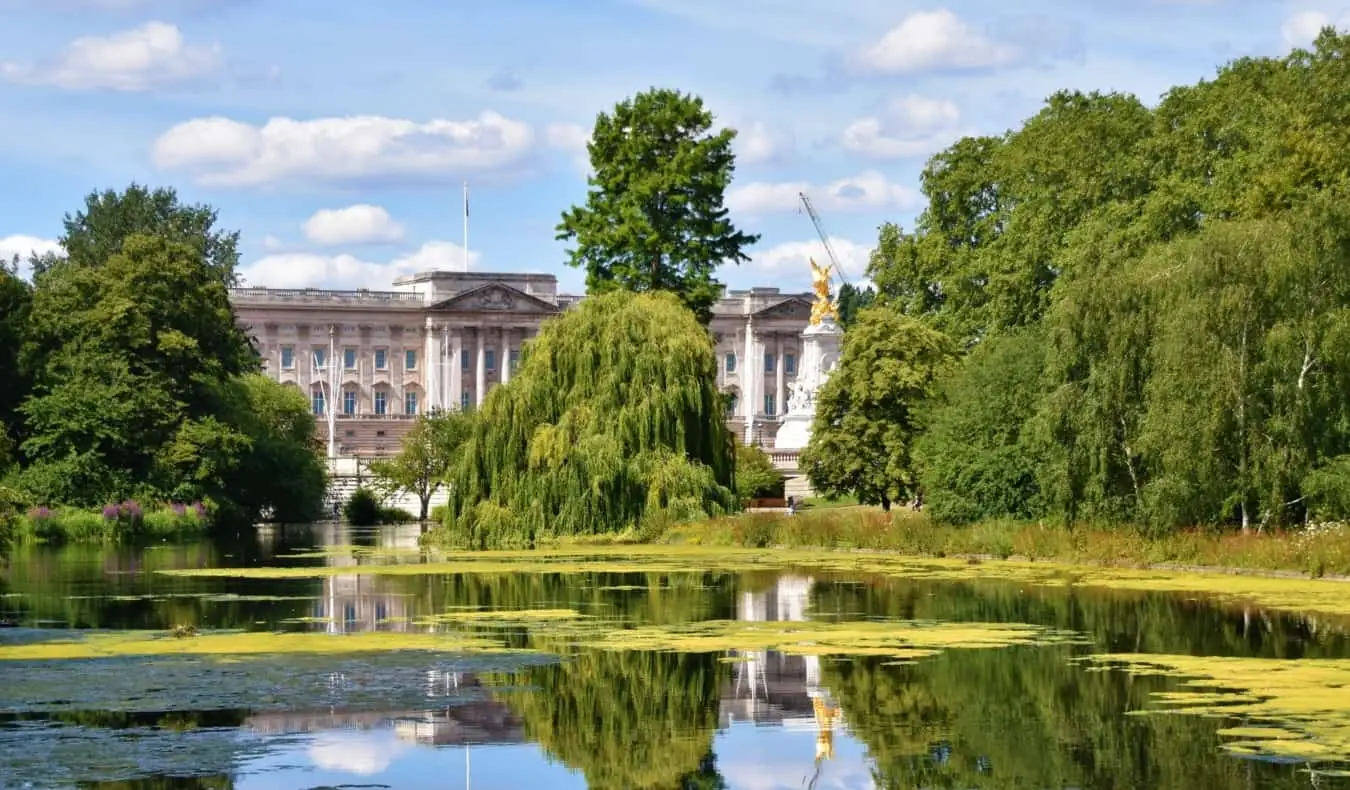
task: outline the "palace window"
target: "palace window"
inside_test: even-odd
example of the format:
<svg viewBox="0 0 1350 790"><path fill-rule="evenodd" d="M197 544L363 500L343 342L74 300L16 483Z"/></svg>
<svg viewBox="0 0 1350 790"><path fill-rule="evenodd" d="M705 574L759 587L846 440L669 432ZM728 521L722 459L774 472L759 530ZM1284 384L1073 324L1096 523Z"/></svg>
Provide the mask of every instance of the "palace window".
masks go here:
<svg viewBox="0 0 1350 790"><path fill-rule="evenodd" d="M417 369L417 352L413 349L409 349L405 351L405 371L413 371Z"/></svg>
<svg viewBox="0 0 1350 790"><path fill-rule="evenodd" d="M386 393L383 391L376 391L374 394L374 410L376 415L385 415L387 411Z"/></svg>
<svg viewBox="0 0 1350 790"><path fill-rule="evenodd" d="M376 349L374 358L376 370L387 370L387 350L383 349Z"/></svg>
<svg viewBox="0 0 1350 790"><path fill-rule="evenodd" d="M346 348L344 351L344 370L355 370L357 367L357 349L353 348Z"/></svg>
<svg viewBox="0 0 1350 790"><path fill-rule="evenodd" d="M784 356L785 369L787 374L794 375L796 374L796 358L795 354L789 353Z"/></svg>
<svg viewBox="0 0 1350 790"><path fill-rule="evenodd" d="M509 352L509 364L511 372L515 372L519 366L521 352L518 350L513 350Z"/></svg>
<svg viewBox="0 0 1350 790"><path fill-rule="evenodd" d="M464 370L468 370L470 366L470 353L467 349L461 351L461 368Z"/></svg>
<svg viewBox="0 0 1350 790"><path fill-rule="evenodd" d="M327 362L326 349L321 347L317 347L313 349L313 365L316 370L321 370L326 369Z"/></svg>
<svg viewBox="0 0 1350 790"><path fill-rule="evenodd" d="M729 392L727 395L727 411L729 416L737 414L738 396L736 392Z"/></svg>
<svg viewBox="0 0 1350 790"><path fill-rule="evenodd" d="M312 407L313 413L317 416L323 416L325 413L325 400L323 390L316 389L313 393L312 398Z"/></svg>
<svg viewBox="0 0 1350 790"><path fill-rule="evenodd" d="M470 404L470 396L468 390L462 392L461 399L461 411L468 411Z"/></svg>
<svg viewBox="0 0 1350 790"><path fill-rule="evenodd" d="M356 401L357 393L353 390L345 390L343 396L342 413L350 417L356 413Z"/></svg>
<svg viewBox="0 0 1350 790"><path fill-rule="evenodd" d="M727 374L736 373L736 360L737 362L736 354L734 352L725 354L725 368Z"/></svg>
<svg viewBox="0 0 1350 790"><path fill-rule="evenodd" d="M775 396L772 394L766 394L764 397L764 414L770 417L775 416L776 412L775 407Z"/></svg>
<svg viewBox="0 0 1350 790"><path fill-rule="evenodd" d="M416 391L409 391L405 393L405 414L414 415L418 413L418 399Z"/></svg>
<svg viewBox="0 0 1350 790"><path fill-rule="evenodd" d="M495 371L496 367L495 363L496 359L494 349L485 349L485 366L488 371Z"/></svg>
<svg viewBox="0 0 1350 790"><path fill-rule="evenodd" d="M764 359L764 369L766 373L771 373L775 371L775 355L772 353L766 353Z"/></svg>
<svg viewBox="0 0 1350 790"><path fill-rule="evenodd" d="M295 366L294 363L294 347L289 345L281 347L281 366L283 370L293 370Z"/></svg>

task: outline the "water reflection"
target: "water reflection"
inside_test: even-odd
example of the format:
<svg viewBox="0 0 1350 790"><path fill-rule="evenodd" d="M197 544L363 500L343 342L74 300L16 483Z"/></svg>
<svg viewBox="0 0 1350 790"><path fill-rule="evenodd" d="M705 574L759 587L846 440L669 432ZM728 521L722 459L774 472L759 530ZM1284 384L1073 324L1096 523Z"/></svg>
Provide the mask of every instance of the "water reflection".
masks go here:
<svg viewBox="0 0 1350 790"><path fill-rule="evenodd" d="M1084 670L1069 661L1076 650L1144 650L1222 655L1349 656L1343 631L1301 619L1225 610L1167 595L1029 588L995 582L943 583L769 574L482 574L447 576L363 576L353 572L302 580L179 579L154 575L156 568L229 564L354 566L370 558L313 549L355 545L379 549L379 562L420 562L415 527L366 531L323 525L267 531L251 544L213 543L138 551L89 549L23 550L0 578L0 609L23 625L0 638L34 638L32 628L97 627L164 629L186 622L214 628L297 629L342 633L423 629L418 619L459 606L498 609L569 608L625 624L875 618L1032 622L1086 633L1094 646L953 651L909 665L872 657L840 661L766 651L732 651L729 655L588 651L573 655L467 656L406 653L359 657L289 656L232 663L173 658L8 664L0 688L0 787L199 788L389 787L796 788L1241 788L1348 787L1344 779L1310 773L1307 766L1237 759L1220 751L1219 722L1191 717L1128 717L1174 681ZM553 646L522 628L507 635L519 648Z"/></svg>

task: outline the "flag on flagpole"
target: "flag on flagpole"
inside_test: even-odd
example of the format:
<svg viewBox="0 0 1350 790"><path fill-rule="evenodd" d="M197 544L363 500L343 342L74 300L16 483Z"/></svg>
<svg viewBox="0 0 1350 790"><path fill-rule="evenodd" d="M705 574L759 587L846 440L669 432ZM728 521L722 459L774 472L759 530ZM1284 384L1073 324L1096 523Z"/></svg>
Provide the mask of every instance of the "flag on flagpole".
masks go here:
<svg viewBox="0 0 1350 790"><path fill-rule="evenodd" d="M470 213L469 206L469 191L467 182L465 182L464 187L464 204L465 218L469 217Z"/></svg>

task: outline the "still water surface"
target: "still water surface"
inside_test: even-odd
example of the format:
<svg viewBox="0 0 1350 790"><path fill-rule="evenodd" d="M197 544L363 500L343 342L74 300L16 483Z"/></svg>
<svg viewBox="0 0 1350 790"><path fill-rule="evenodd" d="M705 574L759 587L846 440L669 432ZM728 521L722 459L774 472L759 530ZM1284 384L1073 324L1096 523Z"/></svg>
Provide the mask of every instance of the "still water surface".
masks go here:
<svg viewBox="0 0 1350 790"><path fill-rule="evenodd" d="M251 657L175 656L0 662L0 788L549 788L1100 788L1105 789L1350 788L1336 755L1318 760L1233 755L1218 730L1261 722L1182 715L1132 715L1156 707L1156 693L1180 688L1179 680L1090 669L1074 659L1087 653L1116 652L1299 659L1350 657L1350 644L1340 626L1169 595L1029 587L1011 582L945 582L824 576L818 573L522 573L394 576L340 573L313 579L184 578L154 573L165 568L353 565L351 554L315 552L325 546L385 546L392 550L377 561L418 563L415 527L359 531L323 525L267 531L248 543L126 549L18 549L0 576L0 616L16 627L0 628L0 645L71 636L69 629L137 629L167 635L175 627L335 633L426 631L425 617L454 611L572 609L629 627L721 620L912 620L1029 623L1077 633L1077 643L952 650L908 663L881 656L821 658L764 651L689 653L607 650L457 654L414 652ZM537 647L524 627L503 636L513 648Z"/></svg>

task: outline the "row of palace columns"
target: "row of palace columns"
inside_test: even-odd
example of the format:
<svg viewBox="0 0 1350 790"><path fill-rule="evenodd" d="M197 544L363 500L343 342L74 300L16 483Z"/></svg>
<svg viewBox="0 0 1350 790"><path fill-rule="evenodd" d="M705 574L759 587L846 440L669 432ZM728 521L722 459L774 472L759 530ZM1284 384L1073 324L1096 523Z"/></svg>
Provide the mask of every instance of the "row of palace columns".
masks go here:
<svg viewBox="0 0 1350 790"><path fill-rule="evenodd" d="M511 356L537 330L533 326L490 326L456 327L428 320L426 357L428 361L425 386L430 407L444 410L459 409L462 405L461 397L465 390L463 356L466 349L466 334L473 333L473 392L471 404L474 408L480 407L488 389L487 351L492 350L497 354L493 367L499 374L500 383L508 384L511 374Z"/></svg>
<svg viewBox="0 0 1350 790"><path fill-rule="evenodd" d="M745 439L748 444L753 436L753 423L764 411L765 370L764 365L765 354L772 348L774 356L774 415L768 419L779 420L787 411L785 354L791 347L787 346L787 342L799 336L799 332L774 331L756 332L753 318L747 318L745 330L745 362L739 366L742 397L738 415L745 420Z"/></svg>

